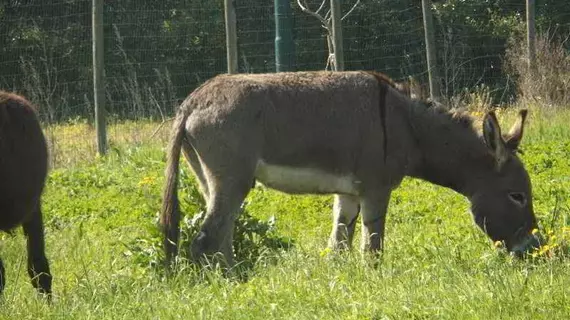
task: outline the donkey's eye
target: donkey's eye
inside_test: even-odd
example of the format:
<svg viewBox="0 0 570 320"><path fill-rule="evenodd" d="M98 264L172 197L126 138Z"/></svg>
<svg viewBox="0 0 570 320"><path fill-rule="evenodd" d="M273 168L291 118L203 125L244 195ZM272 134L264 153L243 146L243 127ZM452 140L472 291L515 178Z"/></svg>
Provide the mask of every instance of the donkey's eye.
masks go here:
<svg viewBox="0 0 570 320"><path fill-rule="evenodd" d="M509 199L519 206L523 207L524 206L525 206L527 201L526 197L524 193L516 192L512 192L514 193L509 193Z"/></svg>

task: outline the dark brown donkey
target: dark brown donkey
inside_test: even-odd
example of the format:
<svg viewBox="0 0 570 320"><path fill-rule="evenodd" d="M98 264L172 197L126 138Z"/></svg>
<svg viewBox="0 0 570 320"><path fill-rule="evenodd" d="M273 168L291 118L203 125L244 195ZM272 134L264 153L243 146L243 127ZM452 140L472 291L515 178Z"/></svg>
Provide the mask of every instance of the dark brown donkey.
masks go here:
<svg viewBox="0 0 570 320"><path fill-rule="evenodd" d="M538 239L530 233L537 225L533 211L530 178L515 152L522 138L526 111L521 111L519 119L508 133L503 135L494 113L490 112L484 117L483 136L478 135L469 117L448 112L411 99L397 89L392 81L377 73L357 71L353 72L307 72L264 74L221 75L209 80L191 94L181 105L174 123L168 155L162 213L167 260L171 260L177 253L179 215L177 185L181 149L195 173L207 203L206 218L191 247L194 258L222 251L229 265L233 264L232 240L235 215L255 179L270 187L289 193L336 194L330 246L334 248L351 247L356 218L360 212L362 223L362 249L376 252L382 248L386 213L391 191L398 186L405 176L417 177L459 192L471 201L474 220L494 241L504 241L508 250L519 254L538 244Z"/></svg>
<svg viewBox="0 0 570 320"><path fill-rule="evenodd" d="M44 243L44 234L40 201L47 173L47 151L46 142L34 109L28 100L22 97L12 93L0 91L0 230L9 231L21 224L27 238L28 266L28 272L34 286L41 293L50 294L52 277L45 254ZM0 259L0 291L5 287L5 270Z"/></svg>

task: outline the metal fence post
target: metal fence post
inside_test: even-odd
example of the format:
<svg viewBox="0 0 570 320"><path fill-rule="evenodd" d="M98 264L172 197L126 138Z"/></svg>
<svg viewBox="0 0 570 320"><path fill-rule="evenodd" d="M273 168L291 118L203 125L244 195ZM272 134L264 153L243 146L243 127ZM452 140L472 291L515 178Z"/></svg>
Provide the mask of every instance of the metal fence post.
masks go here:
<svg viewBox="0 0 570 320"><path fill-rule="evenodd" d="M534 72L536 65L536 39L535 16L535 0L526 0L526 8L527 30L527 44L528 64L530 72Z"/></svg>
<svg viewBox="0 0 570 320"><path fill-rule="evenodd" d="M433 22L433 18L431 10L431 0L422 0L422 7L424 28L426 48L426 54L428 70L429 81L430 91L430 96L433 101L438 101L441 93L439 83L440 79L437 66L437 59L435 51L436 49L435 44Z"/></svg>
<svg viewBox="0 0 570 320"><path fill-rule="evenodd" d="M238 67L237 44L237 32L236 21L235 4L234 0L224 0L225 14L225 24L226 38L227 60L227 65L228 73L231 74L238 73Z"/></svg>
<svg viewBox="0 0 570 320"><path fill-rule="evenodd" d="M97 147L99 155L105 155L107 151L106 124L105 97L104 63L103 36L103 0L92 0L92 30L93 80L94 99L95 119L95 124L97 135Z"/></svg>
<svg viewBox="0 0 570 320"><path fill-rule="evenodd" d="M294 45L292 33L292 13L289 0L275 0L274 3L275 28L276 32L275 41L275 56L276 72L289 71L293 71L294 67Z"/></svg>

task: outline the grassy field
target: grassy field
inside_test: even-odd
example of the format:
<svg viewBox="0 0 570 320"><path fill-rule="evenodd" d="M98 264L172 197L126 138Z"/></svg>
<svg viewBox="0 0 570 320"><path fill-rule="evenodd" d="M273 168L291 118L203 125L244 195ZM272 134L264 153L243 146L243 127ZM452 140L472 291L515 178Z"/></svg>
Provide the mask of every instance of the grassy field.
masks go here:
<svg viewBox="0 0 570 320"><path fill-rule="evenodd" d="M52 168L44 199L44 209L47 232L47 248L54 276L54 302L50 305L37 296L30 284L25 269L26 253L24 239L20 231L13 236L1 234L1 252L7 271L8 283L0 308L0 319L568 319L570 315L570 270L568 245L570 236L570 112L532 112L522 146L522 156L533 182L535 207L543 232L548 235L551 247L534 259L519 262L498 249L473 224L466 199L451 191L417 180L408 179L394 192L388 213L386 250L379 265L375 266L357 251L337 255L325 249L331 226L331 197L291 196L256 186L249 197L248 213L264 222L275 216L276 234L293 239L293 249L266 251L248 271L248 282L222 277L215 271L201 271L189 266L167 279L154 265L160 254L156 224L163 180L164 150L170 123L154 133L158 124L150 122L124 123L110 127L111 149L107 158L94 157L93 128L81 122L45 129L53 147ZM186 213L192 215L192 199L183 192ZM500 119L504 127L511 124L512 114L502 114ZM184 168L185 190L189 189L191 173Z"/></svg>

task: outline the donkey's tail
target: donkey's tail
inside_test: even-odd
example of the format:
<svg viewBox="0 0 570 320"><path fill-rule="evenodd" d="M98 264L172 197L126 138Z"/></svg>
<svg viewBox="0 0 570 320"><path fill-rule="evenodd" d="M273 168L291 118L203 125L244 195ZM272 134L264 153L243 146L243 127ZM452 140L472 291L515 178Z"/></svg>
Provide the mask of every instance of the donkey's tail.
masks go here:
<svg viewBox="0 0 570 320"><path fill-rule="evenodd" d="M190 113L183 105L177 113L172 129L168 149L166 170L165 173L166 179L163 191L163 200L160 219L161 226L164 234L164 238L165 262L168 269L177 254L177 250L179 235L179 231L180 213L178 197L178 185L179 165L182 145L185 133L185 123Z"/></svg>

